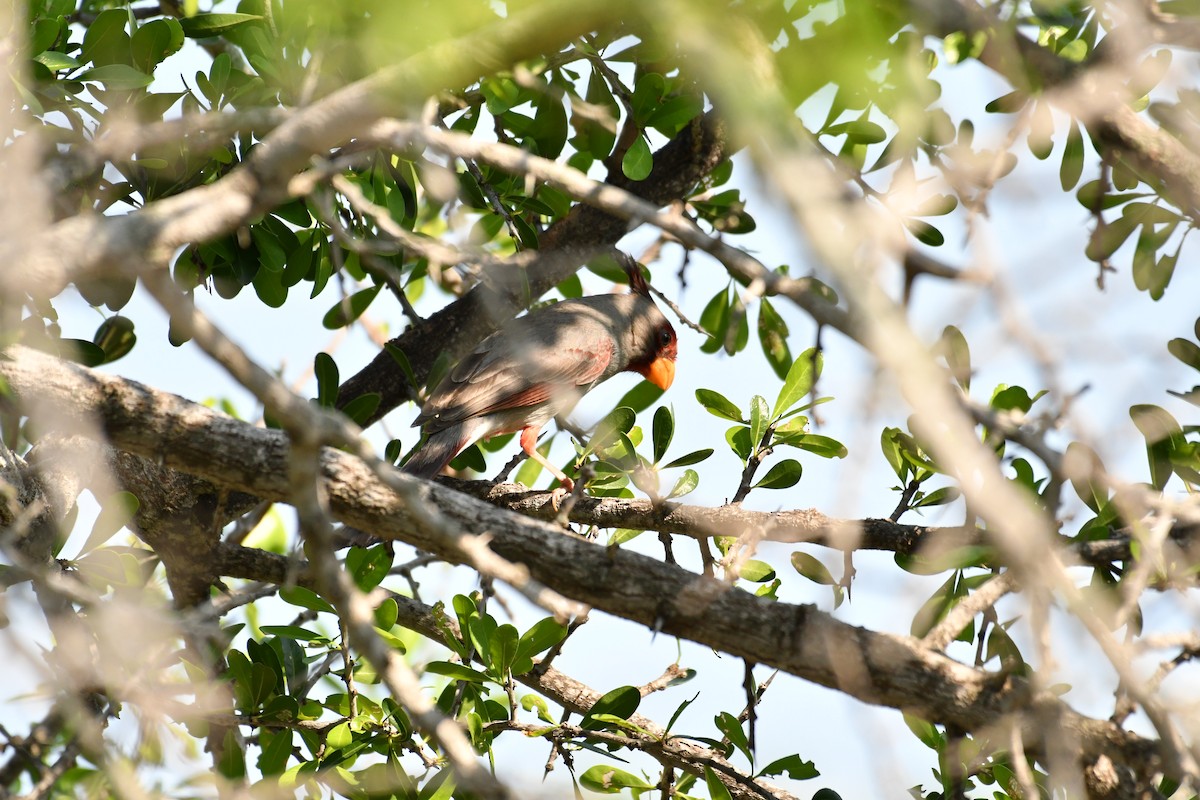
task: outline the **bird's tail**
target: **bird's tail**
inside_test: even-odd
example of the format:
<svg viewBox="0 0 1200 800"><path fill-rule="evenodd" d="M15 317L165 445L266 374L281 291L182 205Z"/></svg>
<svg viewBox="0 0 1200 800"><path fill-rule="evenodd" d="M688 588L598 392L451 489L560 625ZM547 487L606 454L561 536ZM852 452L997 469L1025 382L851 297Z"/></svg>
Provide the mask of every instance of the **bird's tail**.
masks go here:
<svg viewBox="0 0 1200 800"><path fill-rule="evenodd" d="M461 425L455 425L429 436L412 455L402 468L404 472L427 479L437 476L459 452L465 444Z"/></svg>

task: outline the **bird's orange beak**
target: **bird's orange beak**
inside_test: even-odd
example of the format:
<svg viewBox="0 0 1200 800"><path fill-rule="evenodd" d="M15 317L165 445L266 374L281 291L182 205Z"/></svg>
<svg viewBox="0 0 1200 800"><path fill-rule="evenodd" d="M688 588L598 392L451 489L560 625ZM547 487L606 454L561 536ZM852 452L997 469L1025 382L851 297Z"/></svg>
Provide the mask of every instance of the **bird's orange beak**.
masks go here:
<svg viewBox="0 0 1200 800"><path fill-rule="evenodd" d="M644 377L650 382L665 391L672 385L675 376L676 364L674 359L661 356L650 363L643 373Z"/></svg>

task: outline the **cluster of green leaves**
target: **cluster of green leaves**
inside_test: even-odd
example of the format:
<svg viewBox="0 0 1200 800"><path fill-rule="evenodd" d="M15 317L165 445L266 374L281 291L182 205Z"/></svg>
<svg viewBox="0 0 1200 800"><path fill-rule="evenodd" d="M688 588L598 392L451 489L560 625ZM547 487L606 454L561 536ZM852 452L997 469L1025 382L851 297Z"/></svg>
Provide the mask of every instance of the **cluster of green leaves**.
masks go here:
<svg viewBox="0 0 1200 800"><path fill-rule="evenodd" d="M760 463L778 446L786 446L809 452L824 458L843 458L848 453L843 445L832 438L808 432L809 419L802 413L833 398L820 398L799 406L795 405L811 392L823 366L823 355L813 347L799 355L790 366L773 406L769 406L765 398L759 395L752 396L747 413L716 390L700 389L695 392L698 402L713 415L737 423L726 431L726 442L734 454L745 464ZM775 464L751 488L779 489L790 488L800 481L802 470L800 462L794 459L786 459Z"/></svg>
<svg viewBox="0 0 1200 800"><path fill-rule="evenodd" d="M508 704L509 694L502 703L489 697L492 688L512 686L512 676L527 673L534 669L534 657L561 643L567 634L567 628L552 618L541 619L522 634L511 624L500 624L481 607L478 596L456 595L452 603L459 634L455 634L443 605L435 606L435 617L457 661L432 661L425 666L426 672L450 678L438 696L437 704L445 713L458 716L468 730L477 749L482 753L489 753L496 734L484 728L488 722L516 719L519 711L534 712L541 721L550 723L548 707L544 699L535 694L527 694L519 701L520 709ZM470 666L474 660L482 663L483 670Z"/></svg>
<svg viewBox="0 0 1200 800"><path fill-rule="evenodd" d="M675 433L675 419L671 406L659 406L654 413L651 434L652 458L637 452L637 447L643 443L643 431L636 423L636 412L631 406L620 405L599 423L587 444L578 448L576 463L581 463L594 456L591 467L595 475L588 483L589 492L595 496L616 497L633 497L629 487L630 483L653 498L676 499L693 491L699 483L699 475L694 469L687 468L664 497L660 495L660 470L690 467L709 458L715 451L711 448L702 448L664 462Z"/></svg>
<svg viewBox="0 0 1200 800"><path fill-rule="evenodd" d="M938 765L932 772L940 788L929 792L919 785L910 788L909 793L915 800L944 800L957 797L985 796L994 800L1015 800L1025 797L1012 763L1012 755L1007 749L1007 741L1001 746L985 735L971 735L951 736L941 728L918 718L905 714L904 719L909 728L918 739L937 754ZM1032 763L1027 763L1028 771L1040 793L1047 797L1051 796L1053 784L1047 774ZM981 791L984 795L967 795L973 791Z"/></svg>
<svg viewBox="0 0 1200 800"><path fill-rule="evenodd" d="M378 700L357 687L379 683L374 664L345 658L350 667L329 672L345 691L328 691L330 685L313 679L313 671L346 646L341 635L328 635L315 623L325 614L336 620L336 611L324 598L302 587L281 589L281 599L304 610L292 624L256 626L244 649L230 648L225 657L225 680L232 692L236 711L247 723L258 727L260 751L255 766L263 780L301 786L321 773L325 781L335 776L349 786L369 783L368 771L385 770L399 782L392 785L413 787L415 797L418 778L406 774L399 762L402 755L412 747L413 727L405 711L388 696ZM391 563L391 552L382 545L371 548L352 548L346 558L346 569L360 590L371 591L386 577ZM397 626L398 606L390 596L375 606L374 630L395 650L404 653L412 634ZM220 772L230 778L246 778L245 752L229 729ZM231 639L244 627L240 623L225 630ZM366 757L374 766L358 769L358 759ZM252 606L248 619L254 624L258 614ZM207 734L193 726L194 736Z"/></svg>
<svg viewBox="0 0 1200 800"><path fill-rule="evenodd" d="M1059 173L1063 191L1076 189L1076 200L1096 218L1086 252L1088 258L1103 265L1137 232L1132 259L1132 274L1136 287L1160 300L1173 275L1191 221L1142 178L1135 164L1097 143L1083 120L1068 117ZM1095 52L1100 29L1099 16L1093 5L1081 2L1033 4L1033 14L1025 21L1037 26L1039 43L1066 61L1083 65ZM1167 130L1179 135L1187 119L1200 120L1200 94L1183 89L1176 100L1150 100L1150 92L1162 81L1173 58L1170 50L1164 48L1147 55L1129 74L1127 89L1135 111L1151 107L1151 113ZM1046 99L1025 91L1014 91L990 102L985 109L990 112L1027 114L1029 129L1027 140L1031 153L1038 159L1046 159L1054 152L1055 118ZM1088 143L1094 152L1106 154L1100 177L1079 185L1088 161Z"/></svg>
<svg viewBox="0 0 1200 800"><path fill-rule="evenodd" d="M775 760L760 768L756 768L756 757L743 722L729 712L719 712L713 719L713 724L720 737L671 733L681 716L699 695L682 702L675 710L661 735L655 736L629 720L640 705L641 695L635 686L623 686L606 693L595 705L579 725L583 728L631 734L665 743L677 739L699 742L719 752L728 760L740 755L746 760L754 777L768 777L784 775L793 780L808 780L821 775L812 762L802 759L799 754L791 754ZM589 790L603 794L617 794L626 791L635 799L659 789L660 784L645 773L639 775L612 765L602 763L589 768L579 776L579 783ZM672 787L671 800L702 800L692 793L694 787L706 789L709 800L729 800L731 793L707 765L702 776L690 773L683 773ZM822 800L839 800L838 794L823 788L813 796ZM610 744L607 751L581 741L579 745L609 755L615 748ZM690 679L695 673L689 670L686 675L673 681L673 686Z"/></svg>

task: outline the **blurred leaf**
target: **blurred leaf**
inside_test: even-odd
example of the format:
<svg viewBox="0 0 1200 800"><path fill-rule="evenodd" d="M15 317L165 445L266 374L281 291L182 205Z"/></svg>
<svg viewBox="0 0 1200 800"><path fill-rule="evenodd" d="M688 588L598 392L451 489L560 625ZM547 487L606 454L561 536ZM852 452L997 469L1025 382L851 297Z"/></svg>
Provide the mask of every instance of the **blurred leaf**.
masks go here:
<svg viewBox="0 0 1200 800"><path fill-rule="evenodd" d="M342 413L360 427L366 425L381 403L381 395L376 392L369 392L353 399L342 408Z"/></svg>
<svg viewBox="0 0 1200 800"><path fill-rule="evenodd" d="M1068 124L1068 134L1060 169L1060 181L1063 191L1071 191L1077 185L1082 174L1084 159L1084 143L1079 125L1073 117Z"/></svg>
<svg viewBox="0 0 1200 800"><path fill-rule="evenodd" d="M368 288L357 292L341 300L328 311L323 318L322 323L326 329L335 330L346 326L358 318L366 309L379 293L384 284L377 284Z"/></svg>
<svg viewBox="0 0 1200 800"><path fill-rule="evenodd" d="M1097 512L1108 502L1109 493L1101 481L1107 473L1099 456L1092 448L1080 442L1071 442L1067 447L1063 457L1062 470L1068 476L1077 495L1092 511Z"/></svg>
<svg viewBox="0 0 1200 800"><path fill-rule="evenodd" d="M837 583L825 565L815 557L801 551L792 552L791 559L792 565L800 575L818 584L832 586Z"/></svg>
<svg viewBox="0 0 1200 800"><path fill-rule="evenodd" d="M1015 113L1023 109L1029 100L1029 96L1026 92L1018 91L1013 91L995 99L989 102L985 106L985 110L989 113Z"/></svg>
<svg viewBox="0 0 1200 800"><path fill-rule="evenodd" d="M692 491L698 486L699 476L697 472L691 469L687 469L674 486L668 494L666 499L673 499L684 496Z"/></svg>
<svg viewBox="0 0 1200 800"><path fill-rule="evenodd" d="M955 381L966 391L970 389L971 365L969 346L961 331L956 326L945 326L938 347L938 354L944 358Z"/></svg>
<svg viewBox="0 0 1200 800"><path fill-rule="evenodd" d="M257 15L241 13L209 13L186 17L179 20L185 35L190 38L207 38L220 36L241 26L261 21L263 17Z"/></svg>
<svg viewBox="0 0 1200 800"><path fill-rule="evenodd" d="M98 328L92 341L104 351L104 363L110 363L119 359L128 354L133 348L137 340L132 319L119 315L115 315L104 320Z"/></svg>
<svg viewBox="0 0 1200 800"><path fill-rule="evenodd" d="M775 578L775 569L765 562L753 559L749 559L741 564L739 572L739 577L745 580L758 583L770 581Z"/></svg>
<svg viewBox="0 0 1200 800"><path fill-rule="evenodd" d="M85 542L81 547L79 555L84 555L107 542L121 529L133 521L140 506L137 497L128 491L118 491L100 501L100 511Z"/></svg>
<svg viewBox="0 0 1200 800"><path fill-rule="evenodd" d="M1200 347L1188 340L1181 338L1174 338L1168 344L1168 351L1177 359L1186 365L1196 370L1200 371Z"/></svg>

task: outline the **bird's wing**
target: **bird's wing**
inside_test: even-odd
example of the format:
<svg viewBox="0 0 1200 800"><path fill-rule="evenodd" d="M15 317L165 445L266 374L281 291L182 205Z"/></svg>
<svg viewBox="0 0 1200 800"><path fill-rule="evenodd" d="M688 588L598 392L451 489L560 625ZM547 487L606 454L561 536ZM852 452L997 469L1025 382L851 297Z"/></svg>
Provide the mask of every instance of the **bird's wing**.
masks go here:
<svg viewBox="0 0 1200 800"><path fill-rule="evenodd" d="M513 330L506 335L490 337L460 363L436 390L415 424L426 424L429 431L435 431L477 415L543 404L564 389L589 386L600 378L613 357L614 342L603 330L573 331L570 343L547 341L527 331Z"/></svg>

